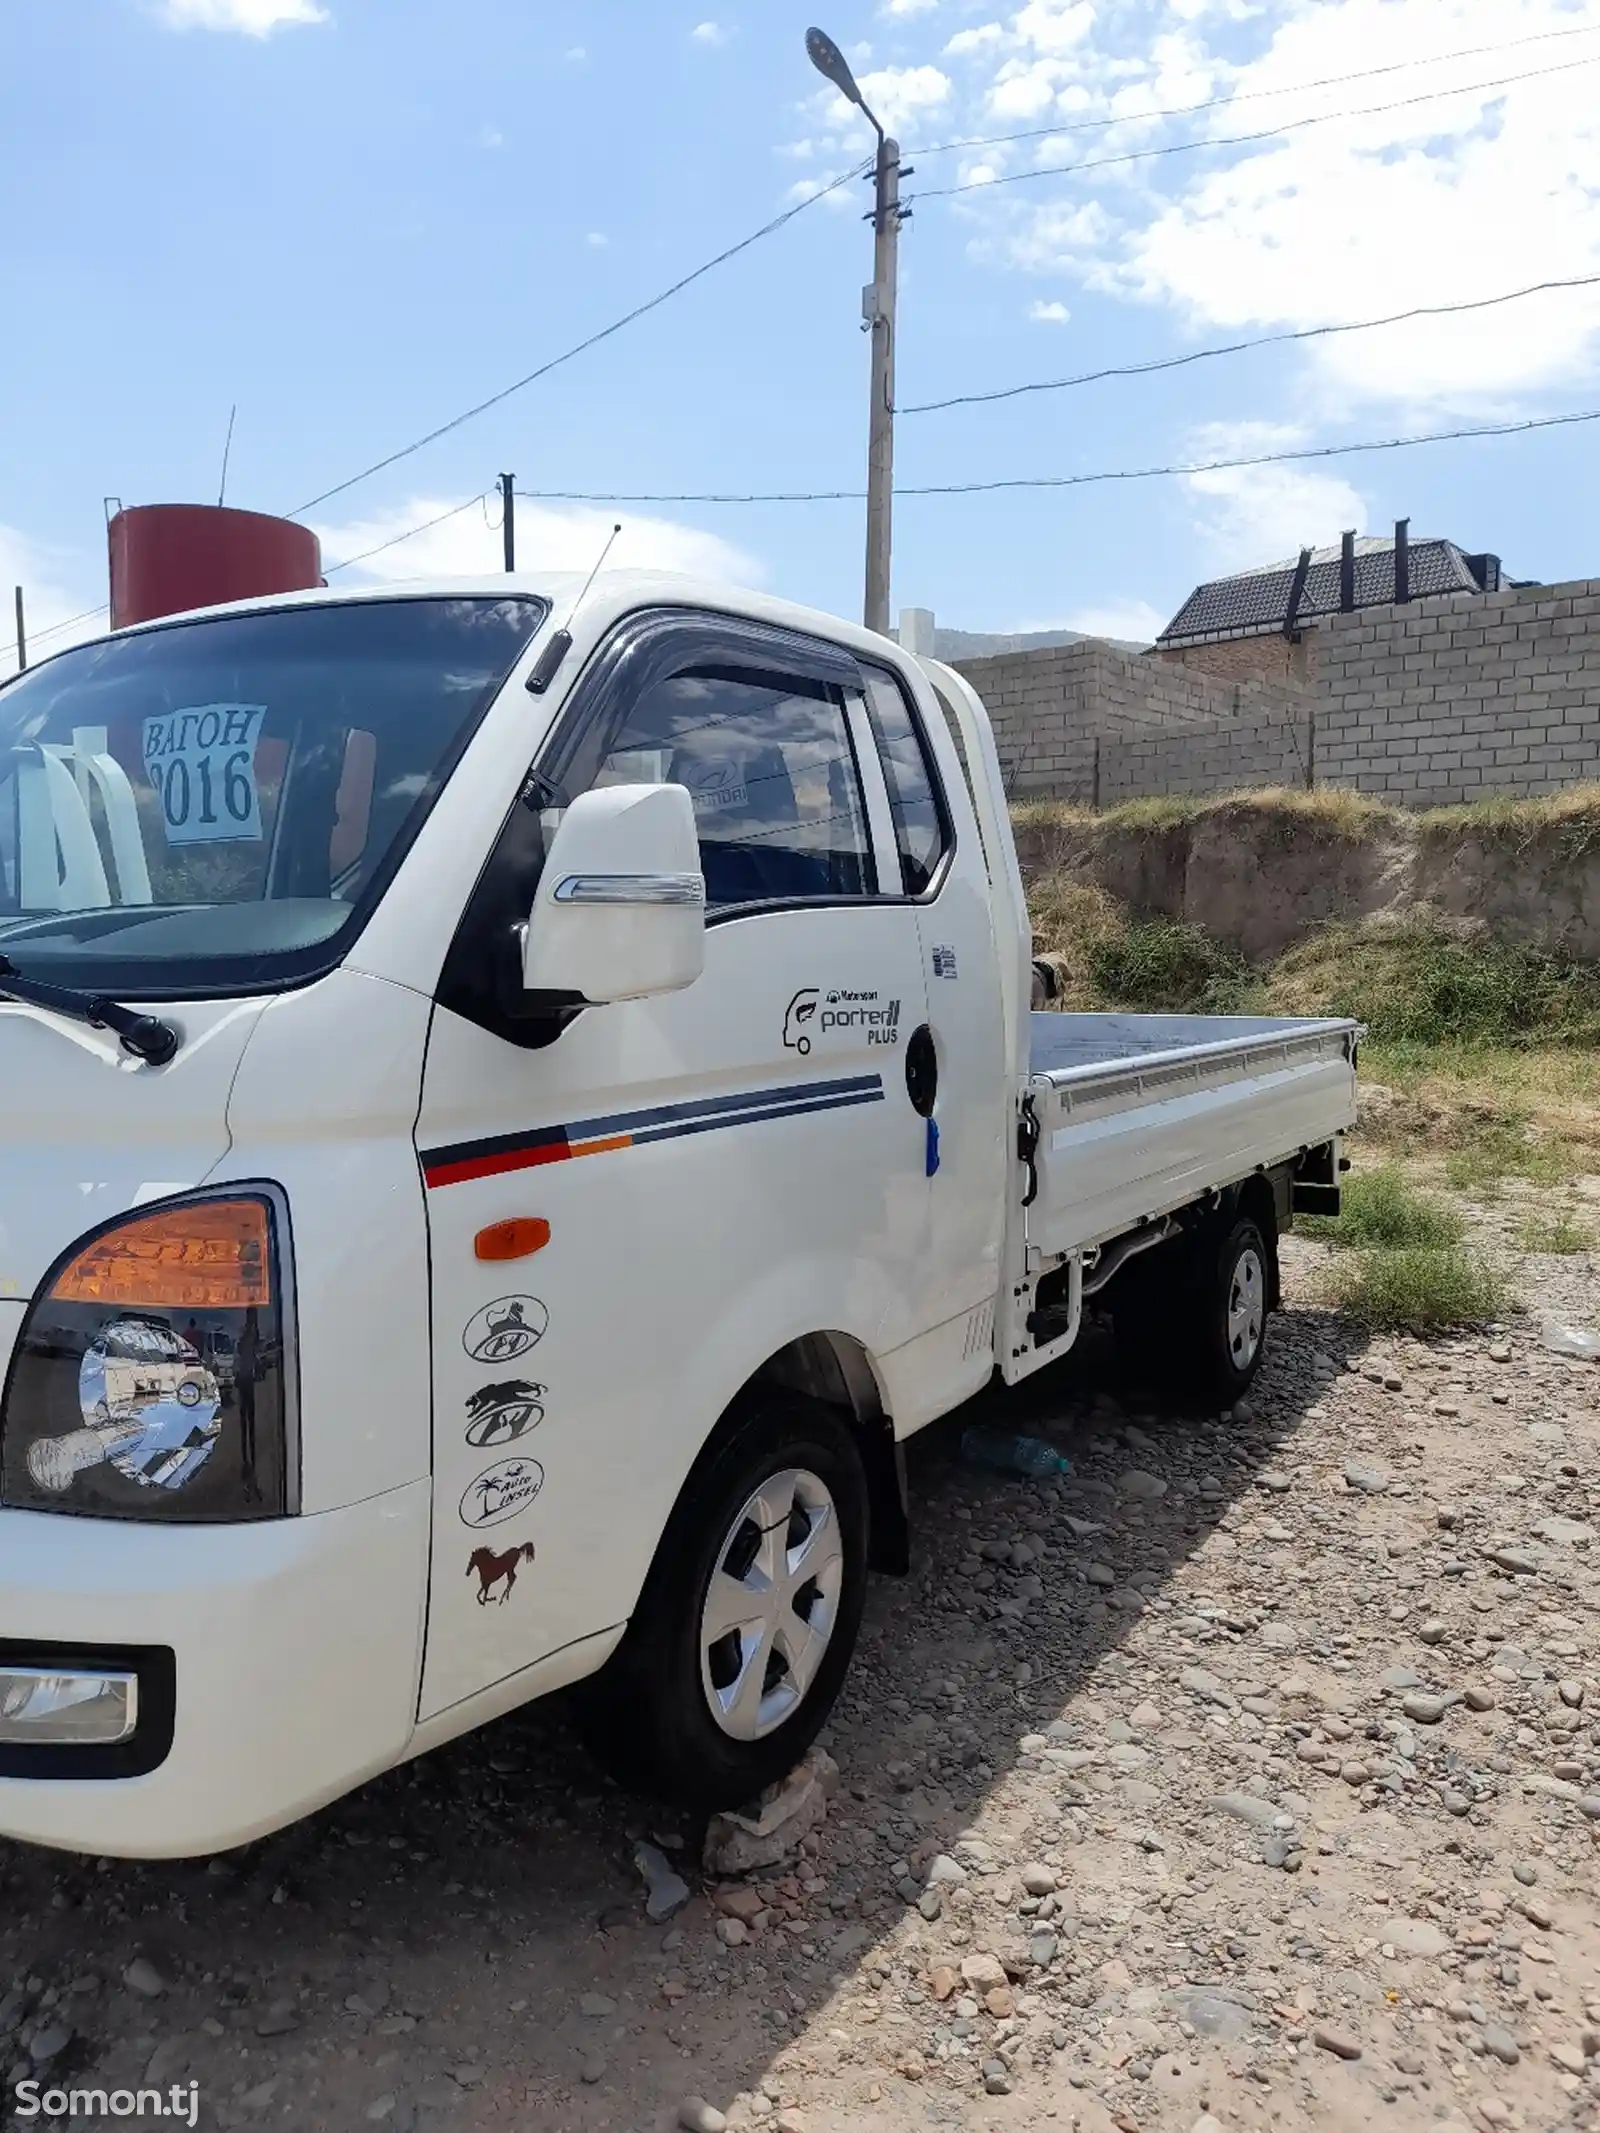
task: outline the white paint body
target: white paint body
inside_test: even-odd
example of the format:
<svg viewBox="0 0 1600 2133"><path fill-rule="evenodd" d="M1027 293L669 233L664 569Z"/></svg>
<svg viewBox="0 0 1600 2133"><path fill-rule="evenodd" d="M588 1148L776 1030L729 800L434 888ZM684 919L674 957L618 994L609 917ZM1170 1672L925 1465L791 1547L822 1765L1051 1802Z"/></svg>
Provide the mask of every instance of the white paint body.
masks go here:
<svg viewBox="0 0 1600 2133"><path fill-rule="evenodd" d="M601 1665L622 1633L685 1475L737 1391L787 1343L822 1333L855 1346L899 1437L1048 1354L1017 1355L1017 1288L1132 1225L1339 1134L1353 1122L1353 1032L1327 1024L1146 1060L1036 1073L1028 1008L1030 938L991 734L967 684L852 626L748 592L620 571L600 577L570 617L575 581L538 581L553 612L487 713L371 919L330 976L271 998L150 1004L182 1025L185 1046L165 1069L129 1060L109 1034L0 1000L0 1378L37 1285L78 1236L118 1211L199 1187L266 1179L284 1195L292 1237L301 1470L298 1515L257 1525L183 1528L0 1509L0 1640L166 1645L177 1655L173 1750L148 1776L97 1782L0 1778L0 1832L98 1853L186 1856L242 1843L312 1810L368 1776ZM660 606L779 627L893 670L916 703L946 792L954 849L929 894L736 913L708 926L674 990L587 1008L544 1049L524 1049L436 1003L446 953L497 832L587 663L626 617ZM926 1022L938 1048L939 1167L906 1090L905 1037ZM850 714L880 869L894 858L883 779L861 705ZM489 1225L533 1217L551 1237L532 1257L485 1264L473 1242ZM1039 1197L1024 1211L1016 1125L1025 1094L1040 1118ZM797 1030L790 1010L808 988L877 1000ZM560 620L574 643L545 696L523 684ZM485 1591L470 1558L525 1546L514 1588ZM451 1163L450 1150L562 1145L562 1160ZM663 831L641 866L681 866L683 853Z"/></svg>

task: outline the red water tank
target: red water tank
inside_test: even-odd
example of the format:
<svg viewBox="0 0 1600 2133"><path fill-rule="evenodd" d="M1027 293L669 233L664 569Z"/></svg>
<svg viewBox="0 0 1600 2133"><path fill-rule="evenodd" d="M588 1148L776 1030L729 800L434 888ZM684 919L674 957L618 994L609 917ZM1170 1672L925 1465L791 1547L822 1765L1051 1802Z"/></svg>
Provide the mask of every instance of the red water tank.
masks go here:
<svg viewBox="0 0 1600 2133"><path fill-rule="evenodd" d="M273 516L223 507L169 504L120 509L108 525L112 628L118 628L181 611L250 597L313 588L322 582L321 549L316 535L302 525Z"/></svg>

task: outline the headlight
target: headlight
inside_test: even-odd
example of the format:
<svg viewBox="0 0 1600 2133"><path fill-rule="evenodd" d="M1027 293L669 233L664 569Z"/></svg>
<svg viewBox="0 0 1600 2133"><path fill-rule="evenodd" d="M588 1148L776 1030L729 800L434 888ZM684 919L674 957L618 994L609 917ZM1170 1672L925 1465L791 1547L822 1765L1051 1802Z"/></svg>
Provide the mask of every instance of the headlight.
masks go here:
<svg viewBox="0 0 1600 2133"><path fill-rule="evenodd" d="M0 1416L0 1501L9 1507L123 1518L219 1521L280 1517L289 1507L282 1296L275 1208L266 1193L240 1193L176 1203L120 1219L75 1248L35 1297L18 1343Z"/></svg>

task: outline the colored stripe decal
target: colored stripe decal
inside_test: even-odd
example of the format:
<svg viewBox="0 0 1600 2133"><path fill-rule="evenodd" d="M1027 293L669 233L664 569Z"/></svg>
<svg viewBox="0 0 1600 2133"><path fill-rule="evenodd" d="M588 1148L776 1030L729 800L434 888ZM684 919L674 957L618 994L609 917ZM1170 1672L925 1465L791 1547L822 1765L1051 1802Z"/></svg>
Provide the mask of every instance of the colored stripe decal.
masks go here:
<svg viewBox="0 0 1600 2133"><path fill-rule="evenodd" d="M600 1154L654 1141L884 1100L882 1077L871 1075L780 1088L583 1120L570 1125L440 1147L422 1154L424 1177L429 1189L505 1174L581 1156Z"/></svg>

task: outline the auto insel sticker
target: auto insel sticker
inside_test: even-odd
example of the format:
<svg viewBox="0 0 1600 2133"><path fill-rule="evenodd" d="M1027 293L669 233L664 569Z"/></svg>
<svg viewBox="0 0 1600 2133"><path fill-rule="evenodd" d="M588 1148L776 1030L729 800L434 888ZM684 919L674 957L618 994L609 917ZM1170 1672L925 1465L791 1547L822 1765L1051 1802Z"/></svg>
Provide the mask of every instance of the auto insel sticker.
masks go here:
<svg viewBox="0 0 1600 2133"><path fill-rule="evenodd" d="M513 1442L543 1421L546 1386L521 1379L484 1386L466 1399L465 1408L468 1419L465 1440L473 1448L490 1448Z"/></svg>
<svg viewBox="0 0 1600 2133"><path fill-rule="evenodd" d="M532 1296L512 1295L488 1304L469 1321L462 1335L465 1352L477 1362L502 1363L515 1360L536 1345L548 1328L548 1312L542 1301Z"/></svg>
<svg viewBox="0 0 1600 2133"><path fill-rule="evenodd" d="M498 1462L475 1478L462 1494L458 1511L462 1522L469 1527L479 1529L496 1525L529 1508L541 1492L544 1482L544 1470L537 1461L514 1456Z"/></svg>
<svg viewBox="0 0 1600 2133"><path fill-rule="evenodd" d="M468 1561L467 1576L478 1576L479 1589L475 1597L480 1607L495 1600L503 1606L515 1587L518 1565L524 1561L532 1562L535 1557L534 1544L527 1542L499 1554L485 1546L474 1550ZM496 1595L494 1588L502 1584L504 1589Z"/></svg>

